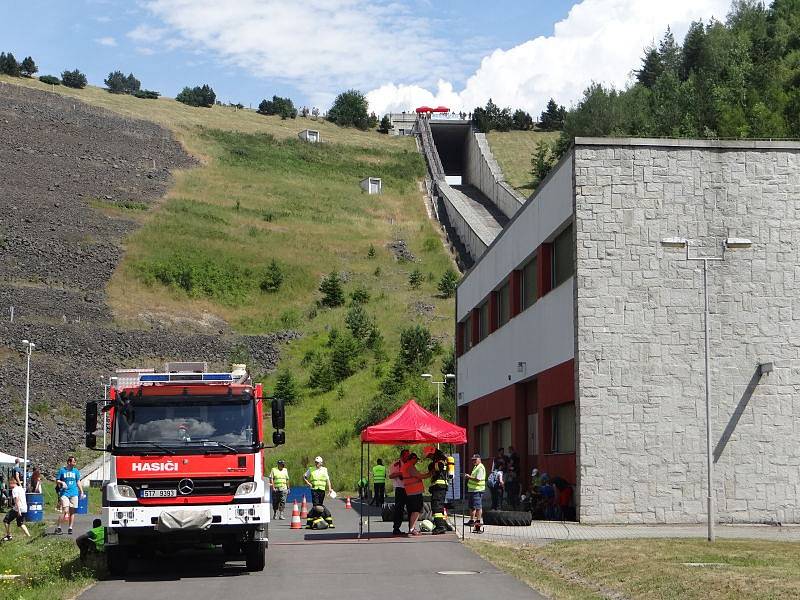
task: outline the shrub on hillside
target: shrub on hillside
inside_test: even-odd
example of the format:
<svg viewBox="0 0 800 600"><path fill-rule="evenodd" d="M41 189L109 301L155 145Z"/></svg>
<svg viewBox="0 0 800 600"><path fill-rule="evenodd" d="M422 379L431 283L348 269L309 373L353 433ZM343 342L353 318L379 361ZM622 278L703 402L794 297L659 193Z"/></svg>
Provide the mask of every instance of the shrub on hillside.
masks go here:
<svg viewBox="0 0 800 600"><path fill-rule="evenodd" d="M382 118L378 127L378 131L381 133L388 133L392 126L391 120L388 114L385 114Z"/></svg>
<svg viewBox="0 0 800 600"><path fill-rule="evenodd" d="M408 281L409 281L409 286L413 289L419 289L422 283L423 279L423 273L417 268L410 273Z"/></svg>
<svg viewBox="0 0 800 600"><path fill-rule="evenodd" d="M335 384L335 380L330 363L324 355L317 354L313 359L310 370L309 375L308 387L314 389L318 389L324 392L332 390Z"/></svg>
<svg viewBox="0 0 800 600"><path fill-rule="evenodd" d="M85 88L88 82L85 75L77 69L70 71L64 71L61 76L62 84L70 88L81 89Z"/></svg>
<svg viewBox="0 0 800 600"><path fill-rule="evenodd" d="M320 426L324 425L330 421L330 414L324 403L319 409L317 413L313 419L313 424L316 426Z"/></svg>
<svg viewBox="0 0 800 600"><path fill-rule="evenodd" d="M0 73L16 77L21 76L20 66L13 54L9 52L8 54L4 53L0 53Z"/></svg>
<svg viewBox="0 0 800 600"><path fill-rule="evenodd" d="M206 84L192 88L186 87L176 96L176 100L189 106L202 107L212 107L216 100L216 95L211 87Z"/></svg>
<svg viewBox="0 0 800 600"><path fill-rule="evenodd" d="M320 303L324 306L333 308L345 304L345 299L339 275L335 272L332 272L323 279L319 287L319 291L324 295Z"/></svg>
<svg viewBox="0 0 800 600"><path fill-rule="evenodd" d="M278 376L273 394L274 398L283 400L286 405L291 405L295 404L298 398L298 393L296 383L292 374L290 371L281 371Z"/></svg>
<svg viewBox="0 0 800 600"><path fill-rule="evenodd" d="M117 94L133 94L140 90L140 81L131 73L126 76L121 71L117 70L109 73L108 77L104 80L109 92Z"/></svg>
<svg viewBox="0 0 800 600"><path fill-rule="evenodd" d="M368 103L365 95L361 92L357 90L351 89L338 95L327 115L328 120L340 126L349 127L357 127L358 129L365 130L369 128L369 124Z"/></svg>
<svg viewBox="0 0 800 600"><path fill-rule="evenodd" d="M361 304L354 304L348 311L345 317L345 322L346 326L356 340L365 343L375 326L374 320L369 316L364 308Z"/></svg>
<svg viewBox="0 0 800 600"><path fill-rule="evenodd" d="M22 75L26 77L32 77L37 71L38 73L38 68L31 56L27 56L21 63L20 68Z"/></svg>
<svg viewBox="0 0 800 600"><path fill-rule="evenodd" d="M279 115L283 119L292 118L292 119L296 118L298 112L290 98L284 98L274 95L271 101L264 99L259 105L257 112L264 115Z"/></svg>
<svg viewBox="0 0 800 600"><path fill-rule="evenodd" d="M459 278L457 273L449 267L442 276L437 286L440 293L443 298L451 298L455 293Z"/></svg>
<svg viewBox="0 0 800 600"><path fill-rule="evenodd" d="M355 373L360 366L358 360L361 348L358 341L354 337L349 331L338 335L331 349L330 362L331 372L336 383L346 379Z"/></svg>
<svg viewBox="0 0 800 600"><path fill-rule="evenodd" d="M61 81L58 77L50 75L39 76L39 81L46 84L51 85L61 85Z"/></svg>
<svg viewBox="0 0 800 600"><path fill-rule="evenodd" d="M145 99L158 99L160 96L160 92L144 89L146 90L138 90L132 94L133 96L138 98Z"/></svg>
<svg viewBox="0 0 800 600"><path fill-rule="evenodd" d="M352 305L364 304L368 303L370 299L370 295L366 288L362 286L357 286L350 295Z"/></svg>
<svg viewBox="0 0 800 600"><path fill-rule="evenodd" d="M402 368L406 373L422 373L430 363L433 358L434 352L436 345L433 340L429 329L421 325L415 325L402 329L400 339L400 347L398 355L398 366Z"/></svg>
<svg viewBox="0 0 800 600"><path fill-rule="evenodd" d="M282 269L275 259L272 259L266 269L260 285L261 290L265 292L277 292L280 288L284 279L284 275Z"/></svg>

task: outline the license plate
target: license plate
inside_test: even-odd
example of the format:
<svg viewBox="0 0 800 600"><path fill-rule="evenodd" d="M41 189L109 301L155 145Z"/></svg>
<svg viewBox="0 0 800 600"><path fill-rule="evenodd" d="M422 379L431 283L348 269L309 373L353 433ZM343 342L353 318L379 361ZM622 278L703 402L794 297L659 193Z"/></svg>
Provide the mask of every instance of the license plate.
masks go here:
<svg viewBox="0 0 800 600"><path fill-rule="evenodd" d="M140 491L140 497L145 498L169 498L177 496L177 490L165 489L145 489Z"/></svg>

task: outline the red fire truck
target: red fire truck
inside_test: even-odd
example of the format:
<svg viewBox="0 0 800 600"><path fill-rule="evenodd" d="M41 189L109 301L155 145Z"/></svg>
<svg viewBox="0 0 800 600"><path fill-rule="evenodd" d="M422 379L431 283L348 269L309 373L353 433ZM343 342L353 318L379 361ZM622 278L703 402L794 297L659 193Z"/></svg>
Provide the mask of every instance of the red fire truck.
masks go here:
<svg viewBox="0 0 800 600"><path fill-rule="evenodd" d="M122 576L127 570L129 558L189 548L221 546L227 557L244 557L249 571L264 570L271 499L264 472L264 402L261 385L253 385L244 365L234 365L232 372L210 373L204 363L167 363L164 372L132 370L113 387L108 401L86 403L86 446L97 447L98 410L106 413L110 436L104 450L111 455L107 480L103 483L102 522L106 529L106 549L109 572ZM285 417L282 401L271 400L272 447L285 443Z"/></svg>

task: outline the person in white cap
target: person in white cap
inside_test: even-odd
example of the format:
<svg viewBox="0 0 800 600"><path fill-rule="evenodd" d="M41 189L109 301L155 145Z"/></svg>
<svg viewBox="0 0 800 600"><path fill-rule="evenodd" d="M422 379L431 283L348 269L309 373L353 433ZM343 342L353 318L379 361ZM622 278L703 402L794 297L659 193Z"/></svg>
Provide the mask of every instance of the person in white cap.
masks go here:
<svg viewBox="0 0 800 600"><path fill-rule="evenodd" d="M327 468L323 466L323 460L321 456L317 456L314 460L315 465L314 468L309 467L304 475L304 482L311 488L312 502L313 506L324 506L324 500L326 492L334 494Z"/></svg>

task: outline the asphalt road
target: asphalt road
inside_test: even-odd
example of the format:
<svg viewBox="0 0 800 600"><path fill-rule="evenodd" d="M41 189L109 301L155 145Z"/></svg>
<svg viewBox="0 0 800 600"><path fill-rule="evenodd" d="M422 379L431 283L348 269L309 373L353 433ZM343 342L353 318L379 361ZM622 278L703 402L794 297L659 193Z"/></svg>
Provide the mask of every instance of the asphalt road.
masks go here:
<svg viewBox="0 0 800 600"><path fill-rule="evenodd" d="M450 599L499 598L506 600L544 600L541 596L514 578L501 572L463 546L453 534L412 538L391 538L391 524L379 523L379 516L371 519L372 538L357 540L359 514L357 510L344 510L342 502L329 500L328 504L334 515L337 529L320 532L289 529L289 520L271 523L267 567L262 573L247 573L242 562L222 563L221 558L204 554L161 557L153 561L134 561L126 578L101 581L82 594L79 600L195 600L227 598L267 598L271 600L326 599L369 600L382 596L413 600L420 598ZM464 571L472 574L439 575L438 571Z"/></svg>

